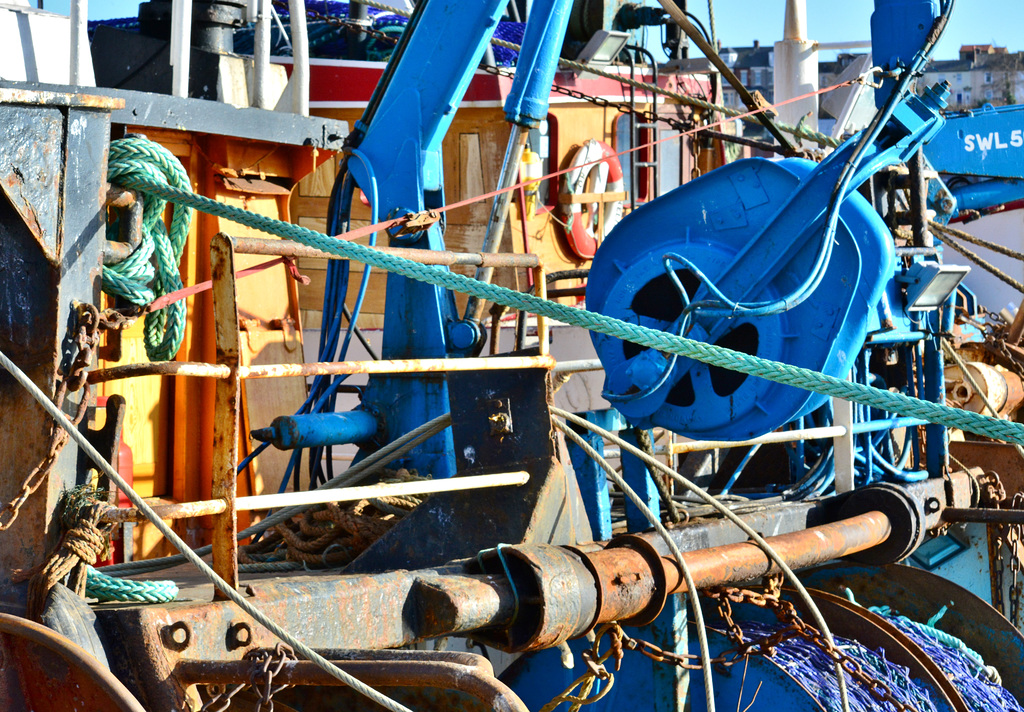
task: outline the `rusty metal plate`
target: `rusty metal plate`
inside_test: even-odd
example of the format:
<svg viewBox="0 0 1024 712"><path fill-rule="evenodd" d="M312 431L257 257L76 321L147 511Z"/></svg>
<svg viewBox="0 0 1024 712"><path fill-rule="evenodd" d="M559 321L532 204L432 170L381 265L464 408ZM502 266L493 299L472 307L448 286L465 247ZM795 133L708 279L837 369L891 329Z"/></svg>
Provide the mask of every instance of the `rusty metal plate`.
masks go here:
<svg viewBox="0 0 1024 712"><path fill-rule="evenodd" d="M60 250L58 242L58 219L60 207L60 186L63 161L61 151L65 117L59 109L0 105L0 139L3 162L0 171L0 187L40 245L51 263L56 263Z"/></svg>
<svg viewBox="0 0 1024 712"><path fill-rule="evenodd" d="M997 473L1006 490L1007 497L1011 498L1015 493L1024 491L1024 461L1013 445L1004 443L967 441L961 442L949 442L949 451L951 456L968 467L979 467L986 471L993 471Z"/></svg>
<svg viewBox="0 0 1024 712"><path fill-rule="evenodd" d="M32 710L36 712L92 712L96 710L118 710L122 712L146 712L140 704L111 672L83 649L46 627L12 615L0 613L0 708L7 710Z"/></svg>

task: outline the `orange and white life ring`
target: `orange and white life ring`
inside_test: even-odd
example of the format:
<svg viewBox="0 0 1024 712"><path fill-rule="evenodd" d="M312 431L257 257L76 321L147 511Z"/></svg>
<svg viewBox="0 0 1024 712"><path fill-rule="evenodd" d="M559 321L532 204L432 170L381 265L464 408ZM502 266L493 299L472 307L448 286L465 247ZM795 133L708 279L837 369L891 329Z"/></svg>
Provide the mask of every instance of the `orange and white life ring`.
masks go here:
<svg viewBox="0 0 1024 712"><path fill-rule="evenodd" d="M594 139L588 139L572 158L571 170L564 174L563 192L570 195L587 192L596 194L608 192L621 193L624 189L623 173L621 165L613 149L605 143ZM573 252L583 259L593 258L600 241L623 217L624 200L603 202L603 235L597 235L598 214L601 204L596 202L587 204L586 214L581 203L563 203L562 212L569 245ZM591 179L591 188L587 191L587 178Z"/></svg>

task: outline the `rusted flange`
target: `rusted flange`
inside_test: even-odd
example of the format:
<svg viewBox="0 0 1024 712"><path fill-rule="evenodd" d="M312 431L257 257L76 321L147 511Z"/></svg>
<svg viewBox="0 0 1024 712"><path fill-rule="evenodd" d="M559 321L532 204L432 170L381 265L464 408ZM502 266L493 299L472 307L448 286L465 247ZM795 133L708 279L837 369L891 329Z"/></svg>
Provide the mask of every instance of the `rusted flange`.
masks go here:
<svg viewBox="0 0 1024 712"><path fill-rule="evenodd" d="M840 508L839 516L844 519L874 511L881 511L890 521L890 532L885 541L867 550L847 557L858 562L875 565L895 563L909 556L923 541L926 534L924 507L922 503L903 488L888 482L854 490Z"/></svg>
<svg viewBox="0 0 1024 712"><path fill-rule="evenodd" d="M508 573L518 602L518 610L511 625L504 631L492 636L473 636L508 651L524 651L548 648L584 634L590 629L596 607L597 591L593 576L579 555L557 546L547 545L505 546L483 552L480 559L484 572L494 574Z"/></svg>
<svg viewBox="0 0 1024 712"><path fill-rule="evenodd" d="M632 549L642 556L648 567L648 571L635 578L639 582L643 576L649 575L653 586L650 590L647 604L639 613L619 621L622 625L637 626L647 625L655 620L666 604L669 594L667 576L664 560L656 548L646 539L639 536L627 534L613 539L605 550L628 547Z"/></svg>

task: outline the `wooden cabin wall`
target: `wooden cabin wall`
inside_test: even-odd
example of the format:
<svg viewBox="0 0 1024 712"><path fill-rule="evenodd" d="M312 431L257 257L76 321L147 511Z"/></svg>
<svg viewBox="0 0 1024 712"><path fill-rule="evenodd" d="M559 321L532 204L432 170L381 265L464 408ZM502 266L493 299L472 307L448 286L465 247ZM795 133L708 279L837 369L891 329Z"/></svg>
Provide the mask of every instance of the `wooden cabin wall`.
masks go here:
<svg viewBox="0 0 1024 712"><path fill-rule="evenodd" d="M186 502L210 498L213 445L214 405L214 382L210 379L152 376L102 384L98 395L124 394L128 402L123 438L133 453L135 487L143 497L172 502ZM291 190L298 179L313 171L328 155L318 155L311 149L178 131L146 128L146 136L167 148L186 167L194 190L215 200L287 222ZM302 363L301 328L296 283L280 264L237 281L242 364ZM250 452L249 429L266 426L275 416L295 411L307 395L304 378L243 381L239 449L241 458ZM180 265L182 283L190 286L210 279L209 244L219 231L234 236L270 237L262 233L211 215L195 213ZM189 316L177 361L216 362L212 298L208 291L186 299ZM238 480L239 495L277 491L289 454L270 447ZM174 552L154 528L142 522L134 528L134 556L141 559ZM122 335L122 359L101 359L100 367L147 361L143 341L142 319ZM208 517L175 521L175 528L191 546L208 544ZM236 271L274 259L254 255L236 255ZM241 174L256 181L250 185L232 185L228 179ZM249 524L249 514L239 513L239 529Z"/></svg>
<svg viewBox="0 0 1024 712"><path fill-rule="evenodd" d="M459 110L443 143L446 202L451 203L487 193L496 188L509 132L501 108L464 107ZM528 220L525 241L519 196L513 199L501 250L520 253L528 251L539 253L548 272L585 266L587 262L572 253L557 220L557 189L547 204ZM550 114L552 169L567 167L576 151L588 138L596 138L614 146L615 121L621 114L615 109L574 102L552 105ZM300 181L292 196L291 213L298 224L320 231L325 231L329 193L338 167L336 158L323 164L315 173ZM491 203L489 199L447 213L446 248L453 251L478 251L482 244ZM320 325L327 260L304 258L300 262L301 271L312 278L312 285L298 289L304 329L318 329ZM383 325L385 275L373 273L359 323L363 329L377 329ZM517 274L508 269L495 272L495 282L512 288L525 289L529 279L523 271ZM362 113L357 109L322 109L316 112L330 118L354 122ZM361 202L353 200L353 228L368 224L369 211ZM353 263L347 303L353 303L362 272L361 266ZM473 268L455 268L463 274L473 275ZM456 294L456 301L461 310L466 298Z"/></svg>

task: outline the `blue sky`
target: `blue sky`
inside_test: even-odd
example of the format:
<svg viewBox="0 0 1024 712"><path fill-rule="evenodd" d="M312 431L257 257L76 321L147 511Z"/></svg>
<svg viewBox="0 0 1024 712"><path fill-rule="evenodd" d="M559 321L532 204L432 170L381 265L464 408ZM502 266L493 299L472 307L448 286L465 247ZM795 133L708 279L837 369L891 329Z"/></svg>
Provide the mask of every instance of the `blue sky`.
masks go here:
<svg viewBox="0 0 1024 712"><path fill-rule="evenodd" d="M934 57L941 59L955 58L960 44L995 44L1008 47L1012 51L1024 50L1024 42L1016 39L1024 23L1024 2L1020 0L958 0L954 17ZM785 0L714 0L717 33L725 46L750 46L756 38L766 44L780 38L782 32ZM811 39L821 42L853 41L869 39L869 18L874 6L874 0L807 0L809 33ZM90 19L132 16L137 14L138 0L90 0L89 5ZM707 0L688 0L688 9L703 20L708 18ZM67 13L68 0L44 0L44 8L56 12Z"/></svg>

